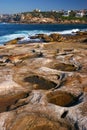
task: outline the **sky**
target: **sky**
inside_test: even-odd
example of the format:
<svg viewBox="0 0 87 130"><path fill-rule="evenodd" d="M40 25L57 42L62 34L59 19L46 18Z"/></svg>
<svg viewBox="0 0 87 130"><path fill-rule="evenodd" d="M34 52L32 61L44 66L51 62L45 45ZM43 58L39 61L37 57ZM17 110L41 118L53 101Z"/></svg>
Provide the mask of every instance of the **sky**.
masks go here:
<svg viewBox="0 0 87 130"><path fill-rule="evenodd" d="M17 13L31 11L37 8L38 9L42 10L43 11L58 10L62 10L62 9L66 10L79 9L77 10L82 9L87 9L87 0L0 0L0 14L9 13L9 14L13 13Z"/></svg>

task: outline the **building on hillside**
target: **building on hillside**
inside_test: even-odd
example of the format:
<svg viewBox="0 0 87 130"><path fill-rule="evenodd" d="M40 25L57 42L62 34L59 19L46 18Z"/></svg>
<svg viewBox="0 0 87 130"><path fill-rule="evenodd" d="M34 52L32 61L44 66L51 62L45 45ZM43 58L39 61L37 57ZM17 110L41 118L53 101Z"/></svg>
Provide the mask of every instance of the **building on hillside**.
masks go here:
<svg viewBox="0 0 87 130"><path fill-rule="evenodd" d="M81 10L76 12L76 17L80 17L87 16L87 10Z"/></svg>
<svg viewBox="0 0 87 130"><path fill-rule="evenodd" d="M40 9L37 9L33 10L33 12L41 12L41 10Z"/></svg>
<svg viewBox="0 0 87 130"><path fill-rule="evenodd" d="M69 11L64 11L64 12L63 16L68 17L70 14L71 10L67 10Z"/></svg>
<svg viewBox="0 0 87 130"><path fill-rule="evenodd" d="M59 11L55 10L51 10L51 12L53 12L57 13Z"/></svg>
<svg viewBox="0 0 87 130"><path fill-rule="evenodd" d="M4 15L0 14L0 18L3 18L3 16Z"/></svg>

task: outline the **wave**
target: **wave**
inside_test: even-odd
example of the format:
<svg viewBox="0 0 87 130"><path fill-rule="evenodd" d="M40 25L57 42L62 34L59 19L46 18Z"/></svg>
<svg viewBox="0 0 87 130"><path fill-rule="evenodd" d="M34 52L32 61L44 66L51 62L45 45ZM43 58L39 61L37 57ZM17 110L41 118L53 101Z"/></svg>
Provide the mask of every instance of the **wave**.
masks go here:
<svg viewBox="0 0 87 130"><path fill-rule="evenodd" d="M0 44L6 43L7 42L16 38L23 37L25 37L20 41L24 42L22 41L30 41L32 40L28 37L33 36L37 34L48 34L49 35L53 33L58 33L64 35L69 35L67 34L72 35L79 31L86 31L87 29L80 30L78 29L72 29L70 30L58 31L54 32L56 31L48 31L44 30L46 31L42 30L38 30L28 31L25 30L21 31L17 31L13 34L6 35L2 36L0 36ZM33 42L38 41L39 43L40 39L32 39Z"/></svg>
<svg viewBox="0 0 87 130"><path fill-rule="evenodd" d="M1 44L5 43L9 41L20 37L20 38L23 37L25 37L20 41L30 41L30 38L28 37L33 36L37 34L46 33L48 32L46 31L44 31L46 32L37 30L31 31L27 31L23 30L25 31L18 31L13 34L6 35L2 36L0 36L0 44ZM36 40L37 42L37 39Z"/></svg>
<svg viewBox="0 0 87 130"><path fill-rule="evenodd" d="M60 34L65 35L71 34L72 36L72 34L77 32L81 30L79 29L74 29L70 30L65 30L61 32L59 32Z"/></svg>

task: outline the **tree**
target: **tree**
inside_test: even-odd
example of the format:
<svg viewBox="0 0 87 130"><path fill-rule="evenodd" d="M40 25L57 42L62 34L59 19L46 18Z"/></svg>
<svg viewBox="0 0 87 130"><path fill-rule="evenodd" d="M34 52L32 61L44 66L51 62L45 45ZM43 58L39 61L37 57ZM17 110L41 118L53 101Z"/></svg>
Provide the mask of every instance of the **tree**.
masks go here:
<svg viewBox="0 0 87 130"><path fill-rule="evenodd" d="M76 13L75 11L71 10L69 14L70 17L75 17Z"/></svg>

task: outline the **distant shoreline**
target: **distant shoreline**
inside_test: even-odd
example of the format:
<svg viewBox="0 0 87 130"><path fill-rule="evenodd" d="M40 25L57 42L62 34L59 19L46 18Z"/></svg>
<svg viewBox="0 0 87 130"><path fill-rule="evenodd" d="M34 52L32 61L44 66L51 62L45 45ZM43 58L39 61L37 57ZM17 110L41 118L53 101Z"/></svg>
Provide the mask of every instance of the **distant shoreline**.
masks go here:
<svg viewBox="0 0 87 130"><path fill-rule="evenodd" d="M18 22L0 22L1 25L1 23L4 24L40 24L38 25L42 24L46 25L44 24L51 24L56 25L60 24L65 25L63 24L68 25L68 24L71 25L69 24L73 25L77 24L75 25L80 24L85 24L86 26L87 22L82 23L84 22L76 23L67 23L65 22L61 23L63 22L59 23L58 22L56 23L46 23L42 22L44 23L37 23L39 22L35 23L31 22L33 23L29 23L25 22L25 23L20 22L22 23Z"/></svg>

